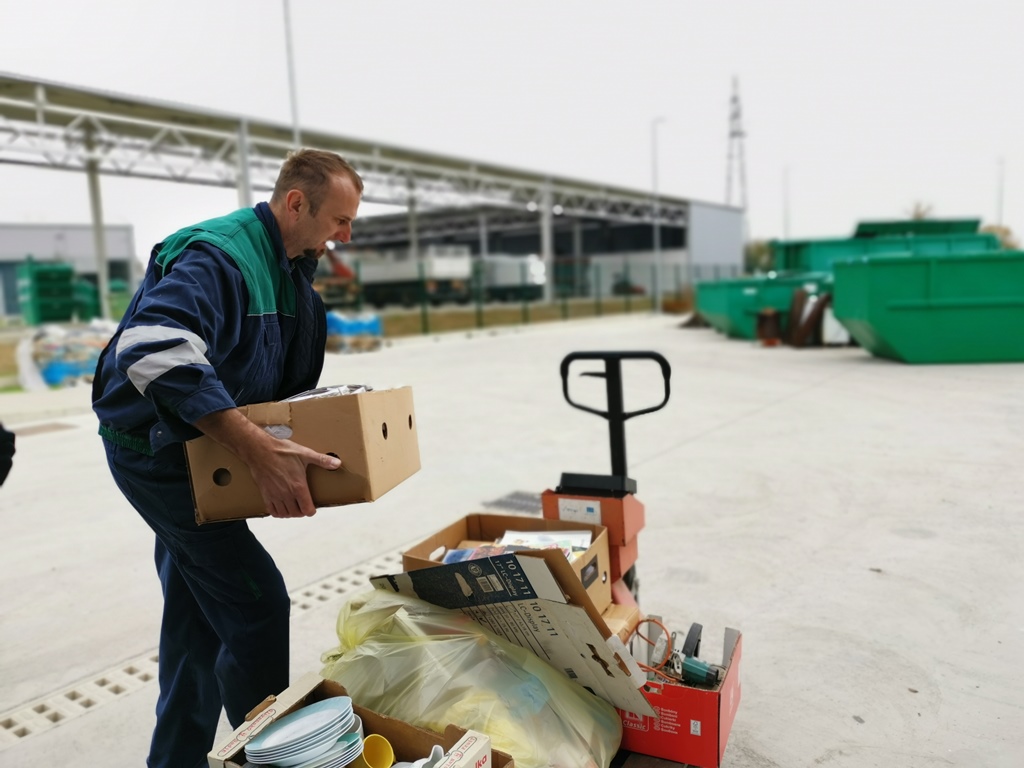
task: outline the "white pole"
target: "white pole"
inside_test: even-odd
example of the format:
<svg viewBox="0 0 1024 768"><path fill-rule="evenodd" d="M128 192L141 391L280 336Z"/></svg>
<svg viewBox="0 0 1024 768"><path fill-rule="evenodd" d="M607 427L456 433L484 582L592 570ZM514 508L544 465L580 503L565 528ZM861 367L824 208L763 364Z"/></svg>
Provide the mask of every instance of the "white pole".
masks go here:
<svg viewBox="0 0 1024 768"><path fill-rule="evenodd" d="M299 127L295 72L293 57L293 53L289 3L289 0L283 0L285 34L286 42L286 51L290 96L293 130L293 143L296 149L301 148L301 141Z"/></svg>
<svg viewBox="0 0 1024 768"><path fill-rule="evenodd" d="M652 288L654 307L654 312L660 312L661 308L662 278L662 263L660 229L660 211L658 181L658 160L657 127L667 119L662 115L651 120L651 164L652 180L653 246L655 266L655 284Z"/></svg>
<svg viewBox="0 0 1024 768"><path fill-rule="evenodd" d="M996 222L998 226L1003 226L1003 208L1004 194L1005 172L1005 160L1001 156L998 160L997 200Z"/></svg>

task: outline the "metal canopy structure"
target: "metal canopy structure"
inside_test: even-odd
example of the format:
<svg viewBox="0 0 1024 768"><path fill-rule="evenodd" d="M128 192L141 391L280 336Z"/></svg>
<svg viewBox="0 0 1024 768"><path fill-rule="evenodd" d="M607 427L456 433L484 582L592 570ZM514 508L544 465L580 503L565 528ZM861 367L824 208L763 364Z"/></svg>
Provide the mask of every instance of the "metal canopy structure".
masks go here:
<svg viewBox="0 0 1024 768"><path fill-rule="evenodd" d="M99 176L109 175L238 188L240 206L252 205L253 190L271 190L285 155L294 147L293 127L245 117L0 73L0 162L88 173L97 250L104 268L97 270L104 303L107 292ZM365 201L407 206L412 242L416 242L416 209L487 206L534 214L541 232L543 257L551 259L552 217L560 215L685 227L688 216L688 200L542 174L305 129L301 133L302 145L335 151L353 163L365 182Z"/></svg>
<svg viewBox="0 0 1024 768"><path fill-rule="evenodd" d="M98 173L254 190L271 190L282 160L293 146L292 127L243 117L0 73L0 162L86 172L89 161L96 161ZM304 145L339 152L357 167L366 185L364 200L406 206L412 198L421 208L489 205L536 211L549 199L555 213L626 221L653 222L651 193L551 176L305 129L300 133ZM661 221L679 226L685 225L687 200L660 197L658 201Z"/></svg>

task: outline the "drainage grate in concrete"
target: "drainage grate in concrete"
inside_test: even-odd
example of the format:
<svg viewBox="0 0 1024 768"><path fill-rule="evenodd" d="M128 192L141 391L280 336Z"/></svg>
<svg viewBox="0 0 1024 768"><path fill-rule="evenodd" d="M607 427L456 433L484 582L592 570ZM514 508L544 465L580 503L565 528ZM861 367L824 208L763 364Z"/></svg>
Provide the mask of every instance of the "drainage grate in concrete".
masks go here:
<svg viewBox="0 0 1024 768"><path fill-rule="evenodd" d="M369 577L400 572L402 568L401 549L400 551L381 556L330 576L321 581L298 590L291 593L292 615L306 611L352 592L363 591L369 588Z"/></svg>
<svg viewBox="0 0 1024 768"><path fill-rule="evenodd" d="M483 502L483 507L502 509L524 514L537 515L542 513L541 494L521 491L515 491L499 499L488 502Z"/></svg>
<svg viewBox="0 0 1024 768"><path fill-rule="evenodd" d="M0 751L53 728L135 691L158 679L158 655L154 650L64 689L0 714ZM370 576L400 572L402 568L401 552L404 547L398 551L383 555L330 575L318 582L298 589L290 593L293 616L342 598L348 594L368 588Z"/></svg>
<svg viewBox="0 0 1024 768"><path fill-rule="evenodd" d="M95 708L140 688L157 677L157 655L152 651L143 656L108 670L98 676L5 713L0 713L0 750L58 726Z"/></svg>

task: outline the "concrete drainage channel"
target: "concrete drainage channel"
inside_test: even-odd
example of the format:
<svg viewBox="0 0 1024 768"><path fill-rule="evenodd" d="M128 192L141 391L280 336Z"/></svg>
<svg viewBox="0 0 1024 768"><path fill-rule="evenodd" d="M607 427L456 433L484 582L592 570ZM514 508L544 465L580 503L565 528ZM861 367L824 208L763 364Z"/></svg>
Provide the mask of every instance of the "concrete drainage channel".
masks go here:
<svg viewBox="0 0 1024 768"><path fill-rule="evenodd" d="M158 655L155 649L133 659L129 660L73 685L0 714L0 751L59 726L135 691L157 680ZM409 547L403 547L394 552L380 556L334 574L290 593L293 616L320 606L357 590L366 589L369 576L400 571L402 562L401 551Z"/></svg>
<svg viewBox="0 0 1024 768"><path fill-rule="evenodd" d="M157 680L158 655L155 649L133 659L129 660L66 688L0 714L0 751L54 728ZM397 550L335 573L290 593L293 616L335 600L353 591L366 588L369 577L377 574L401 572L402 568L402 551L419 542L411 542ZM532 492L515 491L499 499L482 504L486 508L533 516L541 513L540 495Z"/></svg>

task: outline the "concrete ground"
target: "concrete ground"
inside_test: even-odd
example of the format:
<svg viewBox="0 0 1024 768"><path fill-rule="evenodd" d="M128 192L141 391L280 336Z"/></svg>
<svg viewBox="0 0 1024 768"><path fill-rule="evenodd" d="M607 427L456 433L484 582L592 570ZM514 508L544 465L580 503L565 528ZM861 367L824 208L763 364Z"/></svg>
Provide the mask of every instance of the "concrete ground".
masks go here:
<svg viewBox="0 0 1024 768"><path fill-rule="evenodd" d="M705 624L702 654L714 662L725 626L743 630L742 701L723 764L736 768L813 766L1006 767L1024 765L1024 498L1017 461L1024 452L1024 365L910 366L879 360L856 348L797 350L727 340L710 330L681 329L677 318L646 315L552 324L490 334L414 339L368 354L330 356L322 383L412 384L421 438L422 471L372 505L326 509L307 520L258 520L251 523L280 565L294 596L292 674L320 669L320 654L334 647L337 610L370 573L398 569L401 547L514 491L534 494L557 485L561 471L605 473L610 465L605 423L568 406L562 398L558 364L571 351L602 349L658 350L672 363L672 397L666 410L628 422L629 469L648 514L640 539L640 605L682 632L695 620ZM0 492L0 765L10 768L63 764L125 768L143 766L157 691L152 675L161 599L151 560L151 534L121 498L107 474L85 387L50 392L0 395L0 420L19 433L14 468ZM627 375L627 408L656 401L661 385L655 368Z"/></svg>

